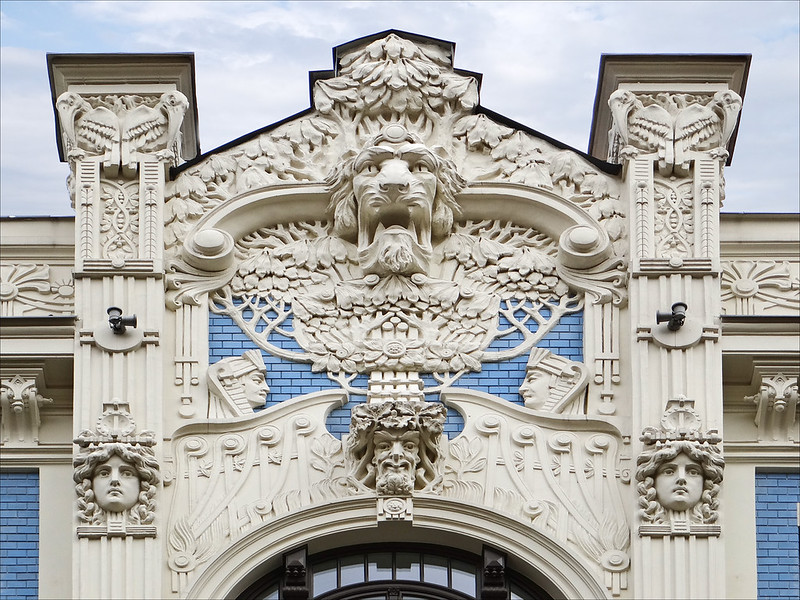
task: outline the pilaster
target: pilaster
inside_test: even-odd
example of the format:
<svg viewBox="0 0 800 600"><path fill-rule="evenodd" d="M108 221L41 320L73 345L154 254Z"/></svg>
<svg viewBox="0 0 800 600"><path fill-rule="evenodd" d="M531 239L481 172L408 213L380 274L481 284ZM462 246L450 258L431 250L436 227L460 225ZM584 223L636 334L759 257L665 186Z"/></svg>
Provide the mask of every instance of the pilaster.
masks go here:
<svg viewBox="0 0 800 600"><path fill-rule="evenodd" d="M724 198L723 167L729 157L742 100L730 85L737 77L716 65L717 71L697 57L673 57L669 73L695 73L683 80L659 78L648 63L609 69L615 87L608 89L609 160L621 163L629 199L631 242L630 318L633 433L644 433L632 446L641 466L637 472L639 502L634 521L633 551L635 596L643 598L700 598L725 596L722 546L718 538L726 529L714 510L724 461L717 447L722 427L722 354L720 344L720 305L719 209ZM656 484L663 471L662 462L683 462L695 466L705 491L688 507L669 498ZM672 423L678 414L693 421ZM643 71L638 79L634 75L635 66ZM708 76L698 77L705 67Z"/></svg>
<svg viewBox="0 0 800 600"><path fill-rule="evenodd" d="M62 158L69 162L76 213L75 277L75 310L79 326L75 346L74 427L76 448L74 477L77 493L73 555L73 596L83 598L160 598L162 553L158 507L161 500L160 477L163 389L164 272L162 231L165 182L169 167L181 161L186 128L181 129L193 90L185 88L193 67L190 56L165 55L160 61L154 57L54 55L49 56ZM188 137L197 140L193 130Z"/></svg>

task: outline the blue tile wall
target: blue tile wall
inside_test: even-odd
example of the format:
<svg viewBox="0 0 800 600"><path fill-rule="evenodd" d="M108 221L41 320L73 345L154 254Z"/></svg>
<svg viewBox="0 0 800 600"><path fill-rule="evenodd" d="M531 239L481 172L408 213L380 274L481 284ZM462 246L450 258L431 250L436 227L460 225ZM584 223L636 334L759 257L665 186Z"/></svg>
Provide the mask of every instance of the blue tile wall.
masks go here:
<svg viewBox="0 0 800 600"><path fill-rule="evenodd" d="M322 390L339 388L323 373L312 373L310 364L284 360L262 352L267 370L266 380L271 389L266 406L270 407L295 396ZM527 354L513 359L499 362L485 362L481 372L465 374L455 385L494 394L507 400L522 405L523 401L517 392L524 379ZM213 363L223 358L237 355L257 347L234 322L229 316L211 313L209 324L209 362ZM540 341L539 346L576 361L583 361L583 311L563 316L555 327ZM329 431L338 437L348 432L352 403L364 401L364 397L353 396L349 405L332 411L327 423ZM489 353L518 345L523 337L518 331L511 331L507 336L496 339L488 349ZM463 429L463 417L454 410L449 410L444 432L452 439ZM293 339L274 334L268 339L272 344L286 350L301 351L299 346ZM367 376L360 376L353 383L354 387L367 388ZM427 389L433 387L435 383L431 376L422 376ZM509 326L502 318L500 324L501 330ZM431 396L430 401L439 400Z"/></svg>
<svg viewBox="0 0 800 600"><path fill-rule="evenodd" d="M756 507L756 535L758 599L797 599L800 595L800 540L798 534L798 502L800 502L800 473L756 473L755 479Z"/></svg>
<svg viewBox="0 0 800 600"><path fill-rule="evenodd" d="M39 478L37 472L0 472L0 597L4 599L34 599L38 597L39 516Z"/></svg>

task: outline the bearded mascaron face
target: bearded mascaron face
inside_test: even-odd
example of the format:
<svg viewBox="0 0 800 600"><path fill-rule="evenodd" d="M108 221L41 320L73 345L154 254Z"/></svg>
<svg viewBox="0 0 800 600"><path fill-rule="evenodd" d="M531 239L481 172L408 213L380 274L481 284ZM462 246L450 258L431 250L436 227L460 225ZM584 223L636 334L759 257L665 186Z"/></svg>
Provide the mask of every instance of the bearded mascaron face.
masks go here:
<svg viewBox="0 0 800 600"><path fill-rule="evenodd" d="M429 258L432 251L431 230L433 206L437 183L435 156L423 145L406 142L398 148L379 146L366 148L355 160L353 187L358 206L359 248L359 260L364 271L384 275L393 273L406 275L427 271Z"/></svg>
<svg viewBox="0 0 800 600"><path fill-rule="evenodd" d="M660 466L655 476L655 487L658 500L664 508L676 511L685 511L695 506L701 499L704 483L703 467L684 453L680 453L673 459L667 461Z"/></svg>
<svg viewBox="0 0 800 600"><path fill-rule="evenodd" d="M377 470L376 486L379 492L395 495L410 493L414 487L416 467L419 462L419 433L415 431L394 430L390 429L377 431L373 438L374 450L373 462Z"/></svg>
<svg viewBox="0 0 800 600"><path fill-rule="evenodd" d="M122 512L131 508L137 503L140 487L138 474L134 466L119 456L115 454L95 469L92 481L92 486L98 506L107 512Z"/></svg>

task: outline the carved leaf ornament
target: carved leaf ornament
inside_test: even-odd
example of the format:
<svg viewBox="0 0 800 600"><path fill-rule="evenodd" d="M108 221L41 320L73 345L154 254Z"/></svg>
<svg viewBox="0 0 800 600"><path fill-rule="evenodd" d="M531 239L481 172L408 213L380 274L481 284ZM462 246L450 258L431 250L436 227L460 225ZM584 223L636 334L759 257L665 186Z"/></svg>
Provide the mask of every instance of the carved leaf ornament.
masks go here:
<svg viewBox="0 0 800 600"><path fill-rule="evenodd" d="M617 183L576 153L559 150L549 143L478 113L478 80L453 70L451 51L445 45L419 42L392 33L340 55L335 76L314 82L314 110L304 117L263 131L238 146L209 156L179 174L167 187L165 245L172 258L168 280L170 305L202 302L209 291L211 310L229 316L261 349L281 358L311 363L313 371L353 374L375 370L459 374L480 370L482 362L512 358L530 350L565 315L582 309L587 291L594 302L624 302L625 215L618 198ZM468 187L464 179L534 187L577 225L582 222L592 229L593 241L581 251L591 259L563 259L563 224L538 230L528 220L517 225L512 215L500 220L461 205L458 195ZM243 207L264 190L307 185L309 191L324 180L330 197L325 219L296 219L286 207L250 219L249 228L239 222L226 250L206 250L220 259L213 264L192 248L199 235L228 235L212 229L216 218L233 223L237 204ZM494 341L515 339L498 350Z"/></svg>

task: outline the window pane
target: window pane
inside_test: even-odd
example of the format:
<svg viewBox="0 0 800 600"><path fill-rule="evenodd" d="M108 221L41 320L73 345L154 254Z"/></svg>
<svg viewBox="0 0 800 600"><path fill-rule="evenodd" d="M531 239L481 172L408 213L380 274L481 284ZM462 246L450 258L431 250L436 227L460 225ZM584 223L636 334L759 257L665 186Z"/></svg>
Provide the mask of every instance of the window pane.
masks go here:
<svg viewBox="0 0 800 600"><path fill-rule="evenodd" d="M337 569L335 560L328 560L314 567L313 578L313 592L315 596L325 592L333 590L337 588Z"/></svg>
<svg viewBox="0 0 800 600"><path fill-rule="evenodd" d="M425 555L423 567L423 580L426 582L441 585L445 587L449 586L448 577L448 562L446 558L437 556Z"/></svg>
<svg viewBox="0 0 800 600"><path fill-rule="evenodd" d="M420 581L420 559L419 554L413 553L398 552L396 555L396 578L399 580L403 580Z"/></svg>
<svg viewBox="0 0 800 600"><path fill-rule="evenodd" d="M364 555L357 555L341 559L340 564L340 585L343 586L365 582L364 559Z"/></svg>
<svg viewBox="0 0 800 600"><path fill-rule="evenodd" d="M383 580L389 580L393 579L392 572L392 557L391 553L370 553L368 556L368 578L370 581Z"/></svg>
<svg viewBox="0 0 800 600"><path fill-rule="evenodd" d="M261 600L279 600L278 584L275 585L268 589L264 596L261 597Z"/></svg>
<svg viewBox="0 0 800 600"><path fill-rule="evenodd" d="M476 579L475 568L468 563L455 560L452 563L452 589L466 593L474 596L476 593Z"/></svg>

